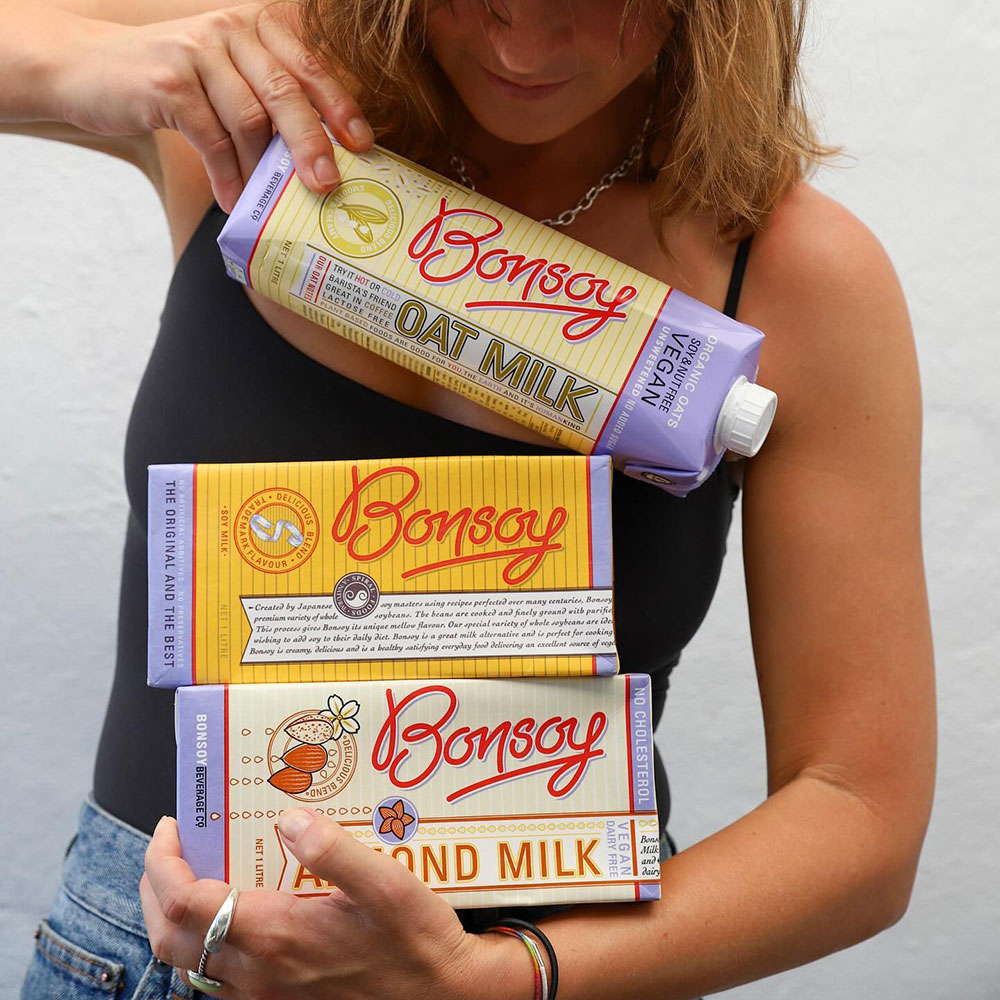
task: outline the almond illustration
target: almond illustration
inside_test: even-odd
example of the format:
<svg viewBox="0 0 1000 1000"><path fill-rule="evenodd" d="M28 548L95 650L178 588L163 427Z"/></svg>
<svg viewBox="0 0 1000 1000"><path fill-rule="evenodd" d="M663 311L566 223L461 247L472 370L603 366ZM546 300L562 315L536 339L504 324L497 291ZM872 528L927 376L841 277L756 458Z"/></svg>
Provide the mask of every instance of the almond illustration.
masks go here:
<svg viewBox="0 0 1000 1000"><path fill-rule="evenodd" d="M298 720L285 728L285 732L295 739L303 743L316 745L330 740L334 733L334 727L331 721L321 716L310 716Z"/></svg>
<svg viewBox="0 0 1000 1000"><path fill-rule="evenodd" d="M312 780L311 775L307 773L292 767L286 767L269 776L268 782L278 789L289 794L300 794L310 787Z"/></svg>
<svg viewBox="0 0 1000 1000"><path fill-rule="evenodd" d="M312 744L301 744L289 749L281 758L288 766L302 771L312 773L320 770L328 763L328 752L324 746Z"/></svg>

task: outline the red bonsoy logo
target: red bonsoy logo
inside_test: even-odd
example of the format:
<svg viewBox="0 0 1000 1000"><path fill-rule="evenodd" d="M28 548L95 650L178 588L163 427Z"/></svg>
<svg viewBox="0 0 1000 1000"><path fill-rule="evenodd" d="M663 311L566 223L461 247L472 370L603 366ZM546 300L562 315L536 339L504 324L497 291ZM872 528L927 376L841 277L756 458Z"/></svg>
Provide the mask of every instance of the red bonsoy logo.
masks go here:
<svg viewBox="0 0 1000 1000"><path fill-rule="evenodd" d="M408 257L417 262L421 278L433 284L450 284L471 275L489 283L521 284L518 297L472 300L465 303L466 310L512 310L550 312L567 316L562 327L562 335L568 341L582 341L598 333L610 323L626 320L627 314L623 307L637 296L637 289L628 283L614 290L609 280L587 271L576 271L566 262L539 257L528 257L495 243L504 233L503 223L489 213L466 208L448 208L447 199L441 197L438 213L415 234L408 247Z"/></svg>

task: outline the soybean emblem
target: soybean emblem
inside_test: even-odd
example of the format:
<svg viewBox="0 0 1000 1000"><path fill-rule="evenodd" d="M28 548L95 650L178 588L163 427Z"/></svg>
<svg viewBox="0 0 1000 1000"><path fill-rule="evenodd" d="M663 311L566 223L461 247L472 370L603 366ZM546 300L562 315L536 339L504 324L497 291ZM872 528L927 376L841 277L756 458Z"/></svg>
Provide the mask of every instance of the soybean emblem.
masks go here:
<svg viewBox="0 0 1000 1000"><path fill-rule="evenodd" d="M314 508L307 498L298 492L285 488L273 488L260 491L246 500L237 512L234 523L234 537L239 554L253 568L262 572L277 574L288 572L301 566L312 554L318 543L318 517Z"/></svg>

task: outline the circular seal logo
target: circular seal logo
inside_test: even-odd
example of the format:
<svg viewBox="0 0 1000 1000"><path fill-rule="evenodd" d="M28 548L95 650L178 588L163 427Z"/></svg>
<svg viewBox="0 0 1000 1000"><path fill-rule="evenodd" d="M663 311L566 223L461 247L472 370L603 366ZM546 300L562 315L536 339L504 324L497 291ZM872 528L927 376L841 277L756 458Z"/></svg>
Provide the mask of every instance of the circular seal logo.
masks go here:
<svg viewBox="0 0 1000 1000"><path fill-rule="evenodd" d="M397 846L410 840L416 832L418 825L418 816L416 808L410 800L396 796L391 796L382 800L376 808L373 818L374 832L380 841L391 846Z"/></svg>
<svg viewBox="0 0 1000 1000"><path fill-rule="evenodd" d="M256 493L243 503L236 515L233 527L234 540L242 558L253 568L266 573L286 573L301 566L312 554L318 543L318 516L310 502L298 492L284 488L271 488Z"/></svg>
<svg viewBox="0 0 1000 1000"><path fill-rule="evenodd" d="M277 725L268 744L267 761L270 776L267 782L290 797L307 802L332 798L345 788L354 774L358 758L357 742L351 732L337 723L337 719L318 709L297 712Z"/></svg>
<svg viewBox="0 0 1000 1000"><path fill-rule="evenodd" d="M378 605L379 597L379 589L373 578L361 572L353 572L344 575L336 584L333 593L333 601L336 608L343 616L354 619L360 619L372 613Z"/></svg>
<svg viewBox="0 0 1000 1000"><path fill-rule="evenodd" d="M402 226L402 208L396 195L385 185L373 180L363 178L346 181L323 199L319 211L320 227L328 243L339 252L352 258L365 258L374 256L388 249L399 236Z"/></svg>

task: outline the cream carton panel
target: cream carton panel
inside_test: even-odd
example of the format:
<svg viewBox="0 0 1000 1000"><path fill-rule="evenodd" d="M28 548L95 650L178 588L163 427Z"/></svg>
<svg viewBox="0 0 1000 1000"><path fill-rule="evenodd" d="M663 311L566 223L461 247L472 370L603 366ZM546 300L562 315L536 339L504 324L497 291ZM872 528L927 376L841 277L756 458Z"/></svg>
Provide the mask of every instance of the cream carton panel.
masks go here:
<svg viewBox="0 0 1000 1000"><path fill-rule="evenodd" d="M681 497L707 479L728 447L748 456L760 447L774 413L775 395L754 385L763 335L660 281L380 147L358 155L338 146L336 159L344 181L326 196L311 192L297 177L287 145L275 134L218 238L226 271L234 279L330 331L585 454L610 454L619 469Z"/></svg>
<svg viewBox="0 0 1000 1000"><path fill-rule="evenodd" d="M279 838L275 820L286 809L305 804L329 814L367 846L390 854L456 907L583 901L654 899L659 897L658 827L654 792L652 716L649 677L638 674L593 679L422 680L188 687L177 691L178 813L183 851L198 877L219 878L237 887L276 889L302 895L328 894L332 887L301 868Z"/></svg>

